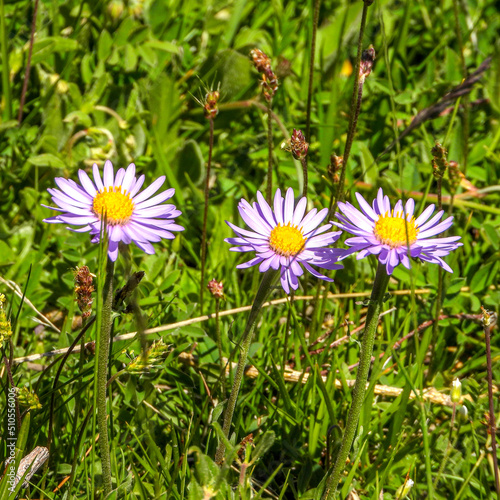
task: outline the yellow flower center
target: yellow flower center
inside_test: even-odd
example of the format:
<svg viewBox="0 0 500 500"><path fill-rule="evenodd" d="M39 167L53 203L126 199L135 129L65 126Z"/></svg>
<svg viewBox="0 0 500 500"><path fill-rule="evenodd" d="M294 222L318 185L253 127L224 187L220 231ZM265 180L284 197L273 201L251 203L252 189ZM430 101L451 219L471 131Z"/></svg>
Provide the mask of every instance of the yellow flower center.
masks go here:
<svg viewBox="0 0 500 500"><path fill-rule="evenodd" d="M269 242L271 249L280 255L287 256L292 256L298 254L304 247L306 240L301 232L296 225L292 225L289 223L285 225L278 224L271 232Z"/></svg>
<svg viewBox="0 0 500 500"><path fill-rule="evenodd" d="M392 213L387 212L383 215L381 215L375 224L374 232L377 239L383 244L385 244L393 248L410 245L416 241L419 230L415 224L415 218L411 217L410 221L404 218L404 213L402 212Z"/></svg>
<svg viewBox="0 0 500 500"><path fill-rule="evenodd" d="M92 208L95 214L100 218L103 213L107 216L107 221L110 226L118 225L123 225L129 220L133 213L134 205L129 195L125 190L122 194L121 187L104 187L103 191L99 191L94 199Z"/></svg>

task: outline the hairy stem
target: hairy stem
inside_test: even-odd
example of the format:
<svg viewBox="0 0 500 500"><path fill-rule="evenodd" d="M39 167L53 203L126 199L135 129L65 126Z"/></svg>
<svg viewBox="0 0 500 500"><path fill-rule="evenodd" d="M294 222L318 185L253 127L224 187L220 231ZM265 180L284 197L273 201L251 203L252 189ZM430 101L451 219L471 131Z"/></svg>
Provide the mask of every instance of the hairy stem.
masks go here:
<svg viewBox="0 0 500 500"><path fill-rule="evenodd" d="M225 436L229 438L229 433L240 387L242 382L246 363L250 346L252 342L254 329L257 317L263 304L271 291L277 272L270 268L264 275L248 318L242 338L241 343L241 350L231 392L229 397L224 415L223 431ZM216 463L222 464L224 458L225 446L221 440L217 449L215 459Z"/></svg>
<svg viewBox="0 0 500 500"><path fill-rule="evenodd" d="M107 416L106 391L110 338L112 322L113 284L114 262L107 258L105 282L103 289L103 300L101 326L101 330L99 336L98 363L97 374L97 419L99 434L99 444L101 456L104 491L105 497L112 491L111 468L109 442L107 428Z"/></svg>
<svg viewBox="0 0 500 500"><path fill-rule="evenodd" d="M323 496L323 500L332 499L335 493L347 460L354 438L358 424L366 390L366 386L371 363L371 359L378 321L389 279L384 265L379 262L366 317L366 323L361 346L359 366L354 387L351 406L348 415L341 447L337 456L334 467L328 476L325 490Z"/></svg>
<svg viewBox="0 0 500 500"><path fill-rule="evenodd" d="M209 121L210 128L209 135L209 150L206 174L204 196L204 208L203 221L202 234L201 257L201 272L200 295L200 307L203 315L203 301L205 285L205 271L207 247L207 241L206 237L207 229L207 222L209 203L209 186L211 166L213 146L214 130L214 120L210 116Z"/></svg>

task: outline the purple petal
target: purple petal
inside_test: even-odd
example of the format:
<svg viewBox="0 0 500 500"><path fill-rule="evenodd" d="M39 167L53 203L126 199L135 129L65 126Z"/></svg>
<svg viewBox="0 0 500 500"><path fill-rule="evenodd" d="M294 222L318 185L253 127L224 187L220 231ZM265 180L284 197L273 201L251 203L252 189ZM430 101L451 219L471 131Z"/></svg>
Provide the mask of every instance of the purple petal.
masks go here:
<svg viewBox="0 0 500 500"><path fill-rule="evenodd" d="M134 243L142 250L147 254L151 255L155 254L155 250L152 244L148 242L134 240Z"/></svg>
<svg viewBox="0 0 500 500"><path fill-rule="evenodd" d="M76 189L67 179L56 177L54 180L58 186L61 190L63 192L67 195L75 199L83 202L92 203L93 200L91 196L82 189Z"/></svg>
<svg viewBox="0 0 500 500"><path fill-rule="evenodd" d="M120 168L117 173L115 177L114 183L114 187L121 187L122 182L125 175L125 169L121 168Z"/></svg>
<svg viewBox="0 0 500 500"><path fill-rule="evenodd" d="M123 180L121 185L124 192L129 192L130 189L134 180L135 180L135 164L131 163L127 168L124 179Z"/></svg>
<svg viewBox="0 0 500 500"><path fill-rule="evenodd" d="M102 182L98 166L94 162L93 167L93 173L94 181L98 191L102 192L104 188L103 182Z"/></svg>
<svg viewBox="0 0 500 500"><path fill-rule="evenodd" d="M78 175L82 186L85 190L91 197L95 197L97 194L97 192L94 184L90 179L88 175L85 171L80 169L78 172Z"/></svg>
<svg viewBox="0 0 500 500"><path fill-rule="evenodd" d="M135 205L135 208L139 209L143 209L155 205L159 204L169 199L175 194L175 188L171 188L153 197L148 200L142 202Z"/></svg>
<svg viewBox="0 0 500 500"><path fill-rule="evenodd" d="M113 167L112 163L108 160L106 160L104 166L104 186L108 188L114 186L114 176Z"/></svg>
<svg viewBox="0 0 500 500"><path fill-rule="evenodd" d="M134 204L137 204L147 199L155 193L163 184L165 180L166 176L161 176L152 183L152 184L133 199ZM129 195L132 196L132 194Z"/></svg>
<svg viewBox="0 0 500 500"><path fill-rule="evenodd" d="M306 208L307 208L307 199L306 197L302 197L299 201L295 209L292 222L293 225L299 226L304 216Z"/></svg>
<svg viewBox="0 0 500 500"><path fill-rule="evenodd" d="M417 227L419 227L424 224L424 222L428 220L432 213L434 212L435 206L436 205L432 204L425 209L415 221L416 228Z"/></svg>
<svg viewBox="0 0 500 500"><path fill-rule="evenodd" d="M143 184L145 179L145 175L143 173L135 182L133 181L132 185L129 191L129 195L132 199L138 191L139 191Z"/></svg>
<svg viewBox="0 0 500 500"><path fill-rule="evenodd" d="M379 218L378 215L366 201L363 196L359 193L356 192L355 195L357 199L361 209L367 217L369 217L372 221L376 221Z"/></svg>
<svg viewBox="0 0 500 500"><path fill-rule="evenodd" d="M285 199L284 216L284 224L286 224L291 223L293 218L294 204L294 196L293 189L289 188L287 191Z"/></svg>
<svg viewBox="0 0 500 500"><path fill-rule="evenodd" d="M276 225L276 222L272 211L269 205L259 190L257 193L257 198L260 210L261 210L265 218L272 226Z"/></svg>
<svg viewBox="0 0 500 500"><path fill-rule="evenodd" d="M274 212L277 223L284 225L283 208L283 198L282 198L280 189L277 189L274 199Z"/></svg>
<svg viewBox="0 0 500 500"><path fill-rule="evenodd" d="M258 258L260 257L256 257L252 259L251 260L241 264L237 265L236 268L241 269L243 269L251 267L259 263L262 259Z"/></svg>

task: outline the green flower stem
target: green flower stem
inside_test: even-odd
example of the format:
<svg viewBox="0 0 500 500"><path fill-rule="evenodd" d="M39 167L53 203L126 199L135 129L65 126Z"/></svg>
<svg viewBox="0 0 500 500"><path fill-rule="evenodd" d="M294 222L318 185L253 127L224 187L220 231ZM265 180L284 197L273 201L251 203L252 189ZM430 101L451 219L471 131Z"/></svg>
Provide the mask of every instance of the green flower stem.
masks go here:
<svg viewBox="0 0 500 500"><path fill-rule="evenodd" d="M103 303L102 310L101 327L99 339L97 378L97 421L99 433L99 444L101 456L103 481L104 487L104 495L106 496L112 491L111 470L111 466L107 425L106 389L110 339L112 321L113 285L114 263L106 256L107 262L105 280L103 290Z"/></svg>
<svg viewBox="0 0 500 500"><path fill-rule="evenodd" d="M229 397L224 415L223 431L225 436L229 438L229 433L236 404L239 391L243 377L249 350L252 340L257 317L272 288L277 272L270 268L264 275L253 304L249 316L242 338L241 345L241 350L231 392ZM221 440L217 449L215 457L216 463L220 464L224 461L225 447Z"/></svg>
<svg viewBox="0 0 500 500"><path fill-rule="evenodd" d="M384 265L379 263L372 291L366 319L366 324L362 340L359 365L352 397L352 401L347 420L342 443L334 467L327 480L323 500L329 500L333 498L340 480L340 476L343 471L355 436L364 399L368 377L378 321L389 279Z"/></svg>

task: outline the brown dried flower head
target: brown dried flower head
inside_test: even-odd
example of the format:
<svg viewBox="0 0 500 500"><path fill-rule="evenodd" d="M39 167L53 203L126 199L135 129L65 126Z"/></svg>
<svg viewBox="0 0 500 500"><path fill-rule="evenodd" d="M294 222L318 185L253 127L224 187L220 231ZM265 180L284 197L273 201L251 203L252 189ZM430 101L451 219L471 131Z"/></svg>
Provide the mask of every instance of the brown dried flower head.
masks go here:
<svg viewBox="0 0 500 500"><path fill-rule="evenodd" d="M328 172L328 173L334 184L338 183L340 179L338 172L341 170L343 163L343 157L341 156L332 155L330 159L330 163L327 168Z"/></svg>
<svg viewBox="0 0 500 500"><path fill-rule="evenodd" d="M265 99L270 102L274 96L278 88L278 79L271 66L271 60L266 54L259 49L253 49L250 53L255 67L261 74L262 80L261 78L260 84L263 90L263 94Z"/></svg>
<svg viewBox="0 0 500 500"><path fill-rule="evenodd" d="M278 88L279 83L277 77L270 67L265 70L262 74L261 86L262 86L264 98L269 102L271 101L275 94Z"/></svg>
<svg viewBox="0 0 500 500"><path fill-rule="evenodd" d="M373 45L370 45L368 49L362 52L362 56L361 57L359 73L360 77L360 82L363 82L367 76L369 76L372 70L374 62L376 56L375 51Z"/></svg>
<svg viewBox="0 0 500 500"><path fill-rule="evenodd" d="M294 157L299 160L305 158L308 152L309 144L306 142L305 137L301 130L293 129L292 135L290 139L282 143L281 148L286 151L291 152Z"/></svg>
<svg viewBox="0 0 500 500"><path fill-rule="evenodd" d="M217 282L217 280L213 279L208 283L207 287L212 295L217 299L223 299L224 297L223 282Z"/></svg>
<svg viewBox="0 0 500 500"><path fill-rule="evenodd" d="M435 146L431 149L431 153L433 157L432 162L433 173L434 177L438 178L442 178L448 166L447 155L447 151L440 143L436 141Z"/></svg>
<svg viewBox="0 0 500 500"><path fill-rule="evenodd" d="M87 266L76 267L74 272L75 290L77 303L83 318L87 318L91 315L93 299L92 294L95 290L93 286L93 276Z"/></svg>
<svg viewBox="0 0 500 500"><path fill-rule="evenodd" d="M261 73L265 72L267 68L271 68L271 61L269 57L265 53L259 49L255 48L255 49L251 50L250 55L252 58L255 68Z"/></svg>

